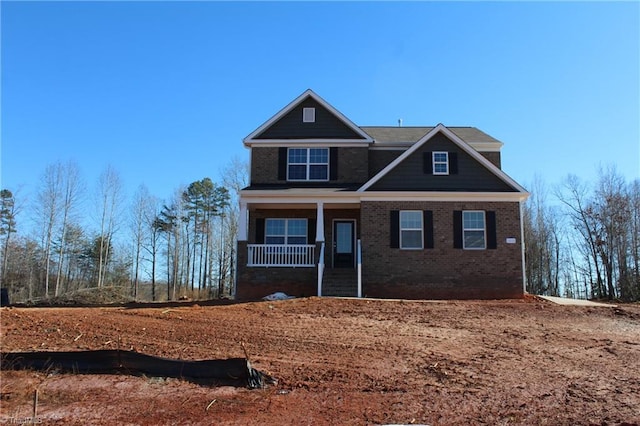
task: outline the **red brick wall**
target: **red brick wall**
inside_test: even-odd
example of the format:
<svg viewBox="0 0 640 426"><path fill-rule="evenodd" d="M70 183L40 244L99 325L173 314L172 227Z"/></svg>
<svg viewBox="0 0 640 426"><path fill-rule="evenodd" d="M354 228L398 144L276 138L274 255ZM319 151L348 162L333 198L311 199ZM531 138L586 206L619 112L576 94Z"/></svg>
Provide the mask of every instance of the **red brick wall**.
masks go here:
<svg viewBox="0 0 640 426"><path fill-rule="evenodd" d="M337 180L330 182L337 183L365 183L368 179L368 147L348 147L346 148L338 148L338 173ZM251 150L251 185L284 183L278 179L278 170L279 162L278 147L253 147Z"/></svg>
<svg viewBox="0 0 640 426"><path fill-rule="evenodd" d="M265 296L277 292L283 292L291 296L304 297L317 295L317 267L300 268L262 267L247 267L247 242L238 240L237 275L235 299L240 300L258 300ZM316 257L319 257L319 245L316 245Z"/></svg>
<svg viewBox="0 0 640 426"><path fill-rule="evenodd" d="M363 295L371 297L424 299L512 298L523 296L519 214L519 203L445 202L362 202L361 207L361 230L363 265ZM390 210L433 210L435 249L413 250L390 249ZM453 210L490 210L496 212L497 250L465 250L453 248ZM516 238L516 244L508 244L504 241L509 237Z"/></svg>
<svg viewBox="0 0 640 426"><path fill-rule="evenodd" d="M362 242L363 266L363 295L369 297L423 299L459 299L516 298L523 296L519 210L518 202L501 203L465 202L362 202L360 212L356 209L325 210L326 265L330 268L331 223L334 218L356 218L357 233ZM316 295L317 289L317 268L248 268L246 242L239 241L238 246L238 273L236 298L240 300L255 300L277 291L300 297ZM434 226L434 249L415 250L390 249L390 210L432 210ZM453 210L489 210L496 212L497 249L477 250L453 249ZM250 212L251 224L249 237L252 242L256 217L316 217L315 209L291 211L283 210L258 210ZM516 244L506 244L506 238L516 238ZM320 256L320 244L316 244L316 256Z"/></svg>

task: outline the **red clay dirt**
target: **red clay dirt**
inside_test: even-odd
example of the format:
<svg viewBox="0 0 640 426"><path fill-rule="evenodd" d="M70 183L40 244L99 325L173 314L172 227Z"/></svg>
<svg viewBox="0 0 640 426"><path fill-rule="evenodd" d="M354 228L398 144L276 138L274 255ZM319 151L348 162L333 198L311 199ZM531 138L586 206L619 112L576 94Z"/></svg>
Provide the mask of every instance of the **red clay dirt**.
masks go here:
<svg viewBox="0 0 640 426"><path fill-rule="evenodd" d="M243 342L255 368L273 375L279 383L260 390L192 383L186 380L118 375L84 375L2 369L0 423L37 422L41 424L230 425L294 424L303 425L426 424L432 425L501 424L553 425L596 424L640 424L640 305L622 305L617 308L559 306L534 298L512 301L451 301L441 302L309 298L284 301L212 306L125 308L1 308L1 351L89 350L122 348L157 356L191 360L243 357ZM33 419L34 393L38 390L37 414Z"/></svg>

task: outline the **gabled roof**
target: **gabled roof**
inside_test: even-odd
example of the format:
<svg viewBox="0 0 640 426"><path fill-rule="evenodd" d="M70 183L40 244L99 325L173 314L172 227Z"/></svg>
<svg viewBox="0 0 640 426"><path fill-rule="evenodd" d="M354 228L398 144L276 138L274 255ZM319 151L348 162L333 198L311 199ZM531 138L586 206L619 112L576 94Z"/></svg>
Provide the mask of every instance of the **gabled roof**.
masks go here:
<svg viewBox="0 0 640 426"><path fill-rule="evenodd" d="M392 162L384 168L361 187L358 190L359 193L365 191L395 168L427 142L434 136L439 133L443 134L500 179L518 192L527 193L525 189L483 156L460 137L451 130L442 124L439 124L430 130L421 138Z"/></svg>
<svg viewBox="0 0 640 426"><path fill-rule="evenodd" d="M273 141L266 139L258 139L259 136L307 99L311 98L330 113L333 115L358 137L354 139L345 139L350 142L369 143L373 142L373 138L350 120L344 115L310 89L308 89L259 127L242 140L246 146L256 143L269 143ZM322 141L326 142L326 139L317 140L305 138L298 142L311 142ZM287 139L287 143L295 143L297 139ZM339 143L339 139L334 141Z"/></svg>

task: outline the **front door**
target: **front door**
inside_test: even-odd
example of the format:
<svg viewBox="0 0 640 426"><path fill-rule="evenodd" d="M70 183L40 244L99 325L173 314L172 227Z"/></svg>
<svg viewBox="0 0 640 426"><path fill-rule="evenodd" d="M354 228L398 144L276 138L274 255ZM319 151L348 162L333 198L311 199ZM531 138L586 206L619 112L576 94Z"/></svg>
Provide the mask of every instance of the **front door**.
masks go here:
<svg viewBox="0 0 640 426"><path fill-rule="evenodd" d="M354 268L354 221L348 220L335 220L333 226L333 266L336 268Z"/></svg>

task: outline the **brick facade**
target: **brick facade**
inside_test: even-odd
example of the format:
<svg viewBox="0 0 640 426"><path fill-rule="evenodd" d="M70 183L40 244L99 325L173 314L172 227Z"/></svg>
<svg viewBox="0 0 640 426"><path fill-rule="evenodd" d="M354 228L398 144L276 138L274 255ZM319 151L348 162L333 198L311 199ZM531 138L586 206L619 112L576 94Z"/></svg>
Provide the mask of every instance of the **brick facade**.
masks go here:
<svg viewBox="0 0 640 426"><path fill-rule="evenodd" d="M236 300L258 300L267 295L279 292L298 297L305 297L317 295L317 277L318 271L317 267L292 268L272 267L246 267L248 253L246 241L238 241L238 271L235 296ZM316 245L316 256L319 256L319 245Z"/></svg>
<svg viewBox="0 0 640 426"><path fill-rule="evenodd" d="M338 160L337 179L329 183L342 184L364 184L368 179L368 147L346 147L344 148L338 148L337 158ZM255 147L251 149L251 185L270 184L281 184L285 181L278 180L279 148L275 147ZM298 181L297 185L301 185Z"/></svg>
<svg viewBox="0 0 640 426"><path fill-rule="evenodd" d="M451 202L363 202L361 206L363 273L363 295L373 297L423 299L514 298L523 297L523 292L519 211L519 203ZM475 250L453 249L453 210L483 210L496 212L497 234L497 249ZM390 247L390 210L429 210L433 211L434 249L404 250ZM516 244L506 244L506 238L516 238Z"/></svg>
<svg viewBox="0 0 640 426"><path fill-rule="evenodd" d="M251 178L250 185L263 184L269 184L282 183L278 179L278 147L253 147L250 152L251 154L251 170L250 174Z"/></svg>
<svg viewBox="0 0 640 426"><path fill-rule="evenodd" d="M247 241L238 241L236 298L242 300L258 299L277 291L300 297L316 295L321 242L315 242L314 223L317 216L316 203L323 202L325 256L323 260L329 271L333 266L333 225L336 220L355 221L355 235L362 243L363 296L372 297L421 299L518 298L523 296L523 271L520 217L520 202L529 196L525 189L482 161L468 144L487 142L492 144L499 142L475 128L448 128L440 124L432 128L375 127L359 128L309 89L243 141L251 150L251 186L241 192L241 205L248 215ZM306 241L315 245L315 265L310 267L247 267L247 244L265 244L264 231L267 218L310 218ZM329 181L311 181L289 182L285 180L285 149L299 146L316 146L329 149ZM399 210L430 211L421 217L433 229L433 238L426 238L426 249L406 250L397 248L397 214L393 214L393 242L391 236L391 212ZM487 212L487 249L467 250L455 248L461 232L457 224L454 238L454 211L481 210ZM397 199L402 193L407 200L413 193L424 199L450 199L466 193L471 200L486 199L510 200L498 202L469 201L463 202L429 201L371 201ZM336 257L342 270L326 275L335 281L351 275L338 273L350 269L351 259L346 249ZM447 152L448 174L434 173L432 152ZM501 170L501 152L477 152ZM408 150L401 163L376 179L372 178ZM315 108L315 120L303 120L304 107ZM368 182L365 192L356 190ZM410 149L411 142L420 144Z"/></svg>

